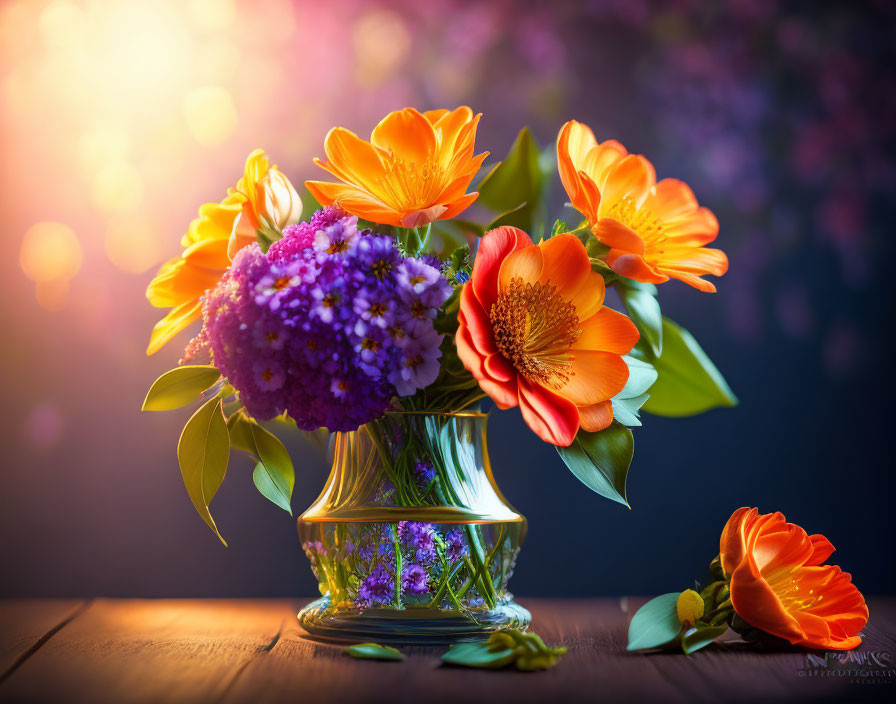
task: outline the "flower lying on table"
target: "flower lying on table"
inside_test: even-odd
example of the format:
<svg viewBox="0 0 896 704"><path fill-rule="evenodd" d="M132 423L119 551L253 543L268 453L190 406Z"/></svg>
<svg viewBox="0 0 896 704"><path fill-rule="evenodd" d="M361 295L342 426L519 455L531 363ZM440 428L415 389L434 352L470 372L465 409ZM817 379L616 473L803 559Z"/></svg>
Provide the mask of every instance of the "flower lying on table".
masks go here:
<svg viewBox="0 0 896 704"><path fill-rule="evenodd" d="M766 642L779 639L808 648L848 650L861 644L860 632L868 621L869 613L863 596L851 582L851 577L837 566L823 564L835 549L822 534L809 535L799 526L787 523L782 513L759 514L757 508L739 508L729 519L722 533L719 554L709 566L715 580L699 592L691 589L663 595L650 601L635 614L629 628L629 650L656 648L680 648L688 654L710 644L730 627L751 642Z"/></svg>

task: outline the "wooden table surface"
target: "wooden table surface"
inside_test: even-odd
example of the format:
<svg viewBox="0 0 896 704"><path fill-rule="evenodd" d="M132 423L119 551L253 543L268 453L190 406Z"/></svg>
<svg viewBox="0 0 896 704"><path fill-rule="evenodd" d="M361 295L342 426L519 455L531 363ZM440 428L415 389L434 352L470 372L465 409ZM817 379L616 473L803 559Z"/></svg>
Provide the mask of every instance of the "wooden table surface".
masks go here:
<svg viewBox="0 0 896 704"><path fill-rule="evenodd" d="M863 643L851 663L832 663L826 668L812 663L804 651L755 653L742 645L712 646L690 657L679 654L629 654L624 649L628 620L644 599L519 600L533 612L533 628L550 644L565 643L570 651L553 670L536 673L470 670L440 666L442 648L404 648L407 658L404 662L365 661L342 656L341 647L307 640L294 618L303 601L215 600L12 600L0 602L0 702L116 703L147 702L293 703L383 701L434 704L438 702L544 702L609 701L642 702L688 701L843 701L896 699L896 598L869 599L872 616Z"/></svg>

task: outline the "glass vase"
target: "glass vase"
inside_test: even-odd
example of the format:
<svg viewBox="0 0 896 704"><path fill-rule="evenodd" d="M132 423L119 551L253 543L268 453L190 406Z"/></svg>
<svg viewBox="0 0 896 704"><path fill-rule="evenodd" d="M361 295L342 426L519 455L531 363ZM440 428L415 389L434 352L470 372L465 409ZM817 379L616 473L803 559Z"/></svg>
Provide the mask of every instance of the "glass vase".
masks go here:
<svg viewBox="0 0 896 704"><path fill-rule="evenodd" d="M300 540L323 594L299 613L299 621L309 634L326 639L402 643L432 643L485 639L491 631L506 628L527 628L532 616L514 602L506 588L526 532L526 519L512 508L497 488L490 467L486 442L487 414L472 412L447 414L395 412L351 432L336 433L331 443L332 470L320 497L297 519Z"/></svg>

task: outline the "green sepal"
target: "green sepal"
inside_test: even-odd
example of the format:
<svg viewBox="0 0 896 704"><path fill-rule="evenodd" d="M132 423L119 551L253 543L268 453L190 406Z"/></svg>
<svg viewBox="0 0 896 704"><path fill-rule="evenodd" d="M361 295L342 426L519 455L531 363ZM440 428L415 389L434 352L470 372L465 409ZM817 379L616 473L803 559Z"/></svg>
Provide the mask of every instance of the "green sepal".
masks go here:
<svg viewBox="0 0 896 704"><path fill-rule="evenodd" d="M597 493L630 508L625 491L627 473L633 457L634 443L631 431L615 420L608 428L598 432L579 431L569 447L557 447L558 452L571 472L588 487Z"/></svg>
<svg viewBox="0 0 896 704"><path fill-rule="evenodd" d="M658 415L676 417L695 415L717 407L731 407L737 405L738 401L722 375L689 332L668 318L663 317L663 351L660 357L654 359L653 363L659 375L657 380L650 389L650 397L643 407L645 411Z"/></svg>
<svg viewBox="0 0 896 704"><path fill-rule="evenodd" d="M210 365L187 365L174 368L163 374L155 380L148 391L142 406L141 411L160 411L171 410L184 407L200 399L202 393L208 390L217 382L221 375L218 369Z"/></svg>
<svg viewBox="0 0 896 704"><path fill-rule="evenodd" d="M681 638L681 646L684 653L689 655L708 645L728 630L728 625L724 624L719 626L714 626L700 624L684 633Z"/></svg>
<svg viewBox="0 0 896 704"><path fill-rule="evenodd" d="M226 542L221 535L209 510L209 505L224 479L229 459L230 441L226 421L223 414L221 398L215 397L201 406L187 422L178 441L177 454L183 480L189 496L196 510L225 546Z"/></svg>
<svg viewBox="0 0 896 704"><path fill-rule="evenodd" d="M569 231L568 226L566 222L558 218L553 224L551 232L552 237L557 234L564 233Z"/></svg>
<svg viewBox="0 0 896 704"><path fill-rule="evenodd" d="M362 643L347 647L343 651L344 654L355 658L380 660L389 661L400 661L405 659L405 656L395 648L374 643Z"/></svg>
<svg viewBox="0 0 896 704"><path fill-rule="evenodd" d="M244 410L240 410L229 418L227 422L231 446L252 455L258 462L253 472L253 482L261 494L292 515L290 502L295 480L294 468L289 454L278 438L257 423L246 414Z"/></svg>
<svg viewBox="0 0 896 704"><path fill-rule="evenodd" d="M661 355L663 344L663 320L660 307L657 298L657 290L655 284L638 282L627 279L617 278L619 284L616 288L631 319L639 330L641 337L649 346L651 353L657 357Z"/></svg>
<svg viewBox="0 0 896 704"><path fill-rule="evenodd" d="M681 629L681 625L677 613L677 602L680 592L674 592L659 596L649 601L635 613L629 626L627 650L632 651L636 650L658 648L669 645L677 640Z"/></svg>

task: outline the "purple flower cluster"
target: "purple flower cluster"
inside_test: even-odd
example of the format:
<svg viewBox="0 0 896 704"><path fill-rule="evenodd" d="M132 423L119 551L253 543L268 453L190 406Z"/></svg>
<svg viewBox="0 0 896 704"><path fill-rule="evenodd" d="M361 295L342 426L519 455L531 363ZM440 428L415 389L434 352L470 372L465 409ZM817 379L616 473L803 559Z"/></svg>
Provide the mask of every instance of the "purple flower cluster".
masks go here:
<svg viewBox="0 0 896 704"><path fill-rule="evenodd" d="M434 528L432 524L419 522L404 521L399 523L399 538L402 543L407 546L416 561L423 563L432 563L436 558L437 554L436 549Z"/></svg>
<svg viewBox="0 0 896 704"><path fill-rule="evenodd" d="M358 605L369 606L376 604L385 604L390 602L393 598L395 589L392 575L381 565L375 565L371 571L361 584L358 591Z"/></svg>
<svg viewBox="0 0 896 704"><path fill-rule="evenodd" d="M394 396L408 396L432 383L438 375L441 337L434 329L433 317L452 291L449 283L430 262L402 255L391 237L357 229L357 218L331 206L318 211L309 221L286 228L283 238L273 244L265 255L255 243L238 252L229 271L206 297L203 308L204 330L215 363L238 391L249 413L260 421L287 412L301 429L352 430L384 414Z"/></svg>
<svg viewBox="0 0 896 704"><path fill-rule="evenodd" d="M425 460L418 460L414 468L414 476L419 487L424 488L428 487L435 477L436 473L435 467L429 462Z"/></svg>

